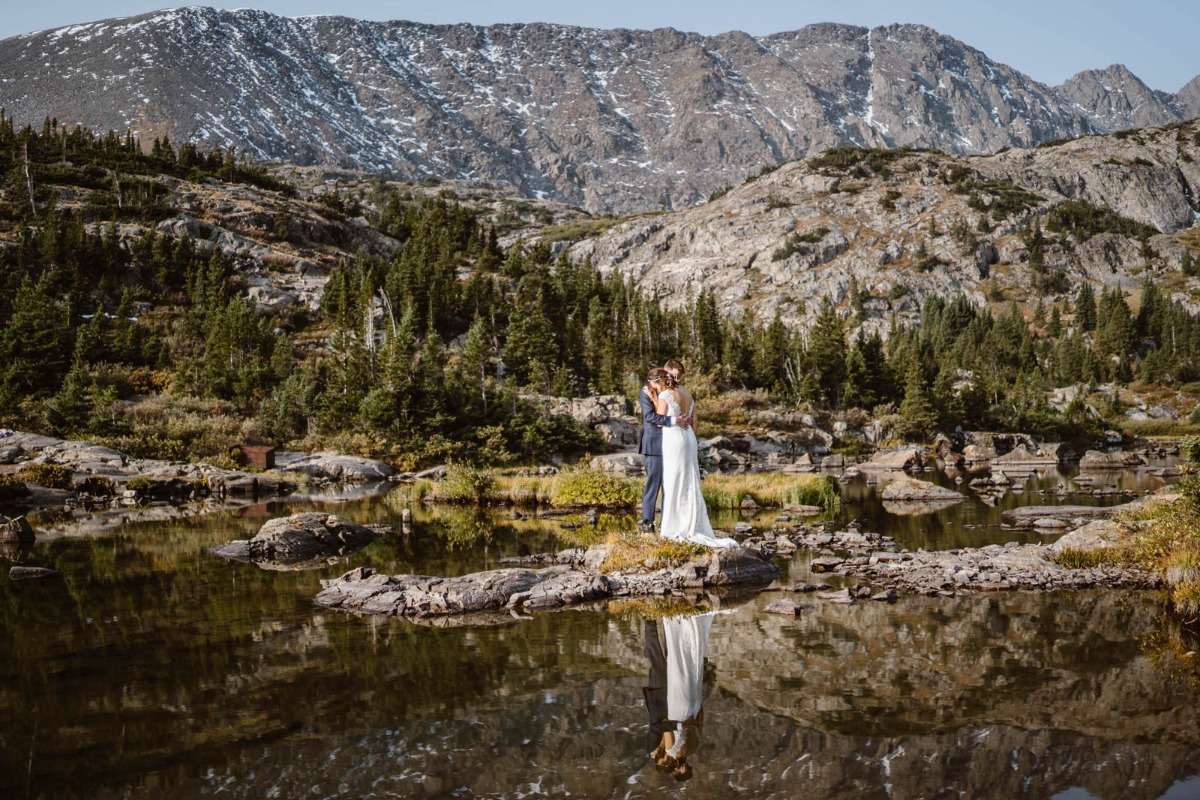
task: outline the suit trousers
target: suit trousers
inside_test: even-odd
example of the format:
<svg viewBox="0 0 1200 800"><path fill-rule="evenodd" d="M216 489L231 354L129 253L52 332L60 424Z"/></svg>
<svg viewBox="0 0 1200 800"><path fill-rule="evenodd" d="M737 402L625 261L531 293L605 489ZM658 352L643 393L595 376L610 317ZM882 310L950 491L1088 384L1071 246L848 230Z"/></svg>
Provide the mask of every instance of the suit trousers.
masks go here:
<svg viewBox="0 0 1200 800"><path fill-rule="evenodd" d="M663 460L661 454L656 455L644 455L644 465L646 477L642 506L642 524L654 525L657 502L662 487L663 473Z"/></svg>

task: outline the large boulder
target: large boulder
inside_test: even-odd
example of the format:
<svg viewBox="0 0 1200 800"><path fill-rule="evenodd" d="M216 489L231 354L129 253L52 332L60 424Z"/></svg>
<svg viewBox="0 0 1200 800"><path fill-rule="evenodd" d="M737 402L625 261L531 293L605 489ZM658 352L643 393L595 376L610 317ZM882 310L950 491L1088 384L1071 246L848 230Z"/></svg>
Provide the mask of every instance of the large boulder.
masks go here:
<svg viewBox="0 0 1200 800"><path fill-rule="evenodd" d="M338 482L357 483L385 480L394 474L395 470L389 465L381 461L366 458L344 455L334 452L321 452L309 455L284 452L276 452L276 468L281 470L302 473L314 477Z"/></svg>
<svg viewBox="0 0 1200 800"><path fill-rule="evenodd" d="M1106 549L1121 546L1129 543L1133 533L1134 526L1110 519L1099 519L1087 523L1065 534L1047 547L1048 551L1054 555L1068 549L1083 551Z"/></svg>
<svg viewBox="0 0 1200 800"><path fill-rule="evenodd" d="M1057 466L1068 453L1062 443L1041 444L1031 447L1023 443L1019 443L1009 452L993 459L993 467L997 468L1021 466L1028 467L1044 467Z"/></svg>
<svg viewBox="0 0 1200 800"><path fill-rule="evenodd" d="M915 447L906 447L893 450L877 452L869 461L859 465L860 469L868 471L902 471L921 467L923 463L922 451Z"/></svg>
<svg viewBox="0 0 1200 800"><path fill-rule="evenodd" d="M1079 467L1082 472L1097 471L1109 471L1122 470L1146 464L1145 460L1135 453L1119 451L1115 452L1108 452L1093 450L1088 450L1080 461Z"/></svg>
<svg viewBox="0 0 1200 800"><path fill-rule="evenodd" d="M292 564L310 561L321 557L343 555L361 548L390 531L389 526L368 526L352 523L338 516L317 512L304 512L268 521L252 539L235 541L210 551L216 555L235 560Z"/></svg>

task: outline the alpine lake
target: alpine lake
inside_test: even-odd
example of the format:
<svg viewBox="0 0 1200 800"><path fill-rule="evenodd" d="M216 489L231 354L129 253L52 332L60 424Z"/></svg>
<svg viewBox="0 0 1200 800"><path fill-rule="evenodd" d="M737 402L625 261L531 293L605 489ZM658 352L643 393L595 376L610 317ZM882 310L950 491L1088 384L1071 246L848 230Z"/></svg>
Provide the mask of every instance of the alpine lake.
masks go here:
<svg viewBox="0 0 1200 800"><path fill-rule="evenodd" d="M806 606L794 619L762 613L771 591L609 603L505 619L486 625L360 617L313 606L321 581L363 565L388 574L457 575L497 566L501 558L556 550L564 518L414 506L408 533L401 533L401 506L381 493L275 502L171 521L121 524L108 532L41 538L31 549L7 552L0 575L0 798L631 798L676 796L711 798L1200 798L1200 685L1159 668L1158 649L1179 632L1157 592L1112 591L980 593L839 605L808 595L788 595ZM1054 539L1002 527L1001 511L1015 506L1126 502L1130 497L1046 493L1069 484L1074 472L1050 470L988 506L977 497L931 514L891 514L861 475L844 483L842 507L824 516L895 537L899 547L934 550ZM715 611L703 664L703 719L685 783L655 767L645 691L648 680L647 638L659 618L693 608ZM207 548L253 536L267 519L303 510L324 510L357 522L391 522L398 533L313 570L272 570L216 558ZM1118 489L1141 493L1163 486L1163 480L1132 470L1105 478ZM808 571L812 553L799 551L775 586L825 579ZM18 582L7 577L9 562L55 568L61 576ZM713 522L728 531L741 519L769 528L780 512L765 510L752 517L720 515Z"/></svg>

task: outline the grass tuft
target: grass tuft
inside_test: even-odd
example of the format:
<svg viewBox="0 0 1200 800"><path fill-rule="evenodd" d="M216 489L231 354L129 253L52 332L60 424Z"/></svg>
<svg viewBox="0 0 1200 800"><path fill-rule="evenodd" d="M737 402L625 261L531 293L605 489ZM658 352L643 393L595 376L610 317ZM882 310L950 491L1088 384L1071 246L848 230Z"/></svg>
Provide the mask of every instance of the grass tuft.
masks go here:
<svg viewBox="0 0 1200 800"><path fill-rule="evenodd" d="M647 538L631 532L614 533L606 537L605 543L612 547L610 554L601 566L601 572L655 571L660 569L677 567L699 556L710 552L708 548L695 544L688 544L657 538Z"/></svg>
<svg viewBox="0 0 1200 800"><path fill-rule="evenodd" d="M1089 549L1063 548L1055 557L1056 562L1069 569L1088 569L1105 566L1120 566L1128 564L1133 556L1127 548L1106 547Z"/></svg>

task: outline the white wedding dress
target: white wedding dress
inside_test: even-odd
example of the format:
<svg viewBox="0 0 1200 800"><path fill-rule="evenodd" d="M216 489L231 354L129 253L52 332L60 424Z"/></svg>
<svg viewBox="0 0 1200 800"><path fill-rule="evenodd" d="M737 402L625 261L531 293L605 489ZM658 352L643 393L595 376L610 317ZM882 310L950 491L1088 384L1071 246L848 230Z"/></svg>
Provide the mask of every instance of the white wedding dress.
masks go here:
<svg viewBox="0 0 1200 800"><path fill-rule="evenodd" d="M663 497L660 531L662 537L682 542L698 544L713 548L731 548L739 546L735 539L716 537L710 522L701 489L696 436L692 429L666 425L662 430ZM668 415L679 417L683 416L675 393L667 392L662 394L668 407Z"/></svg>

